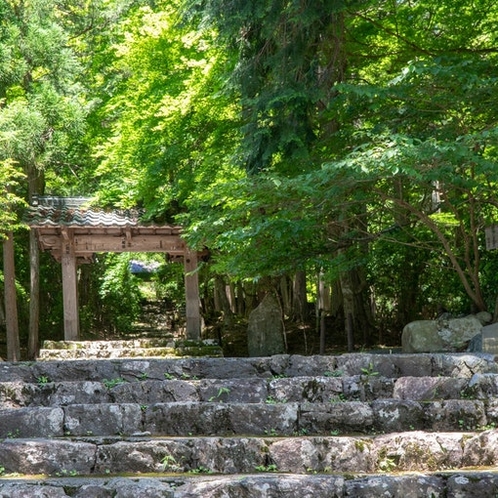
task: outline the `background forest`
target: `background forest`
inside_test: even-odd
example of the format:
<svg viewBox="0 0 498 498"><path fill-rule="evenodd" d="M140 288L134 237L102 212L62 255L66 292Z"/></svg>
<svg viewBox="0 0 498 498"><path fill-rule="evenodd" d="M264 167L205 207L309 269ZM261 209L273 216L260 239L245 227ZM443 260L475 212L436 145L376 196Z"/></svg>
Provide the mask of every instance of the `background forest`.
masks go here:
<svg viewBox="0 0 498 498"><path fill-rule="evenodd" d="M38 337L61 339L63 326L60 266L46 254L37 255L36 243L22 224L22 212L35 194L94 197L96 206L117 208L144 207L149 221L181 223L190 246L209 249L210 258L199 270L204 321L223 336L240 328L266 291L279 295L288 330L312 336L323 323L328 345L345 345L347 333L354 333L355 346L398 345L403 325L414 319L435 317L444 309L456 314L487 310L493 313L498 292L498 254L485 248L485 227L497 222L498 144L498 4L491 0L73 0L0 0L0 233L14 237L21 344L35 357ZM128 270L129 255L108 255L79 269L82 331L87 338L125 334L138 316L144 296L138 281ZM164 263L155 278L155 297L182 309L182 266ZM29 259L40 257L39 310L35 310ZM307 338L304 353L317 352L318 343ZM5 328L6 313L0 308L0 328Z"/></svg>

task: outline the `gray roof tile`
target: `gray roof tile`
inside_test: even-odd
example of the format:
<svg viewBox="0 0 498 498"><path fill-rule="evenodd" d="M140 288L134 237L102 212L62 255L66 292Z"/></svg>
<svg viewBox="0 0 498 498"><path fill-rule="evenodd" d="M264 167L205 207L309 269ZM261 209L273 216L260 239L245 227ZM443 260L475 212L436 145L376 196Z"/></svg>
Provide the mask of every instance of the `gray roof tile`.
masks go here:
<svg viewBox="0 0 498 498"><path fill-rule="evenodd" d="M181 227L168 225L159 225L140 221L145 211L137 209L117 210L106 210L91 206L91 198L83 197L62 197L40 196L34 199L25 216L26 222L33 228L65 227L70 228L94 228L149 227L169 227L175 231L179 231Z"/></svg>

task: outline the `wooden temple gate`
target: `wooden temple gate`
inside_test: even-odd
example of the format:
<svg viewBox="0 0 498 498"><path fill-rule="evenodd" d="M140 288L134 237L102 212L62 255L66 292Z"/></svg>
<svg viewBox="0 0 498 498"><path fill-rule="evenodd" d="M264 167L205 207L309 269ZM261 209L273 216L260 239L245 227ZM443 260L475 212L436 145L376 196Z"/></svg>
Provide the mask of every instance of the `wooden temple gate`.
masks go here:
<svg viewBox="0 0 498 498"><path fill-rule="evenodd" d="M91 207L89 198L45 197L36 197L29 210L28 221L30 228L36 232L41 250L50 251L54 258L61 263L62 271L64 322L64 340L69 341L79 340L79 317L77 269L79 264L92 263L95 253L117 252L144 252L167 253L171 259L183 260L185 272L186 306L186 331L188 339L199 340L201 331L200 305L198 276L196 272L198 264L198 253L189 249L182 238L180 226L145 223L140 221L140 212L136 210L116 210L108 211Z"/></svg>

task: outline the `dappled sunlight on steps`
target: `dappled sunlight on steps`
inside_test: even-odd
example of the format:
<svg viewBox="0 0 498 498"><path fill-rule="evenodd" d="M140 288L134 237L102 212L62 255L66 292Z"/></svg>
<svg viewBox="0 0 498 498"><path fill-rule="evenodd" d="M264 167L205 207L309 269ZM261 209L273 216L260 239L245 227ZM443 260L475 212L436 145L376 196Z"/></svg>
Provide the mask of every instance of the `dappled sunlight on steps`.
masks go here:
<svg viewBox="0 0 498 498"><path fill-rule="evenodd" d="M444 354L397 355L367 353L326 356L279 355L266 358L208 358L204 357L79 360L0 364L0 496L153 497L270 497L307 496L322 497L393 496L406 497L495 496L498 491L498 430L498 367L492 355Z"/></svg>

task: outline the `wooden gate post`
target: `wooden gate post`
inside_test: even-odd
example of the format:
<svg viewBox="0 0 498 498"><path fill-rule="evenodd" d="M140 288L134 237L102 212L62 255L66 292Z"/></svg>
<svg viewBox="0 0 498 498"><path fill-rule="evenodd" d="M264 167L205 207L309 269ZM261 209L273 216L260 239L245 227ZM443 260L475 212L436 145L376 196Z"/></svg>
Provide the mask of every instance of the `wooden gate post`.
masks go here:
<svg viewBox="0 0 498 498"><path fill-rule="evenodd" d="M77 341L79 338L79 319L78 302L77 279L77 268L76 259L74 251L74 247L71 240L64 240L61 260L62 268L63 297L64 319L64 340L69 341Z"/></svg>
<svg viewBox="0 0 498 498"><path fill-rule="evenodd" d="M198 262L196 252L186 248L184 256L185 285L186 295L186 331L187 339L196 341L200 340L201 330L200 303L199 290L199 282L198 275L196 271Z"/></svg>

